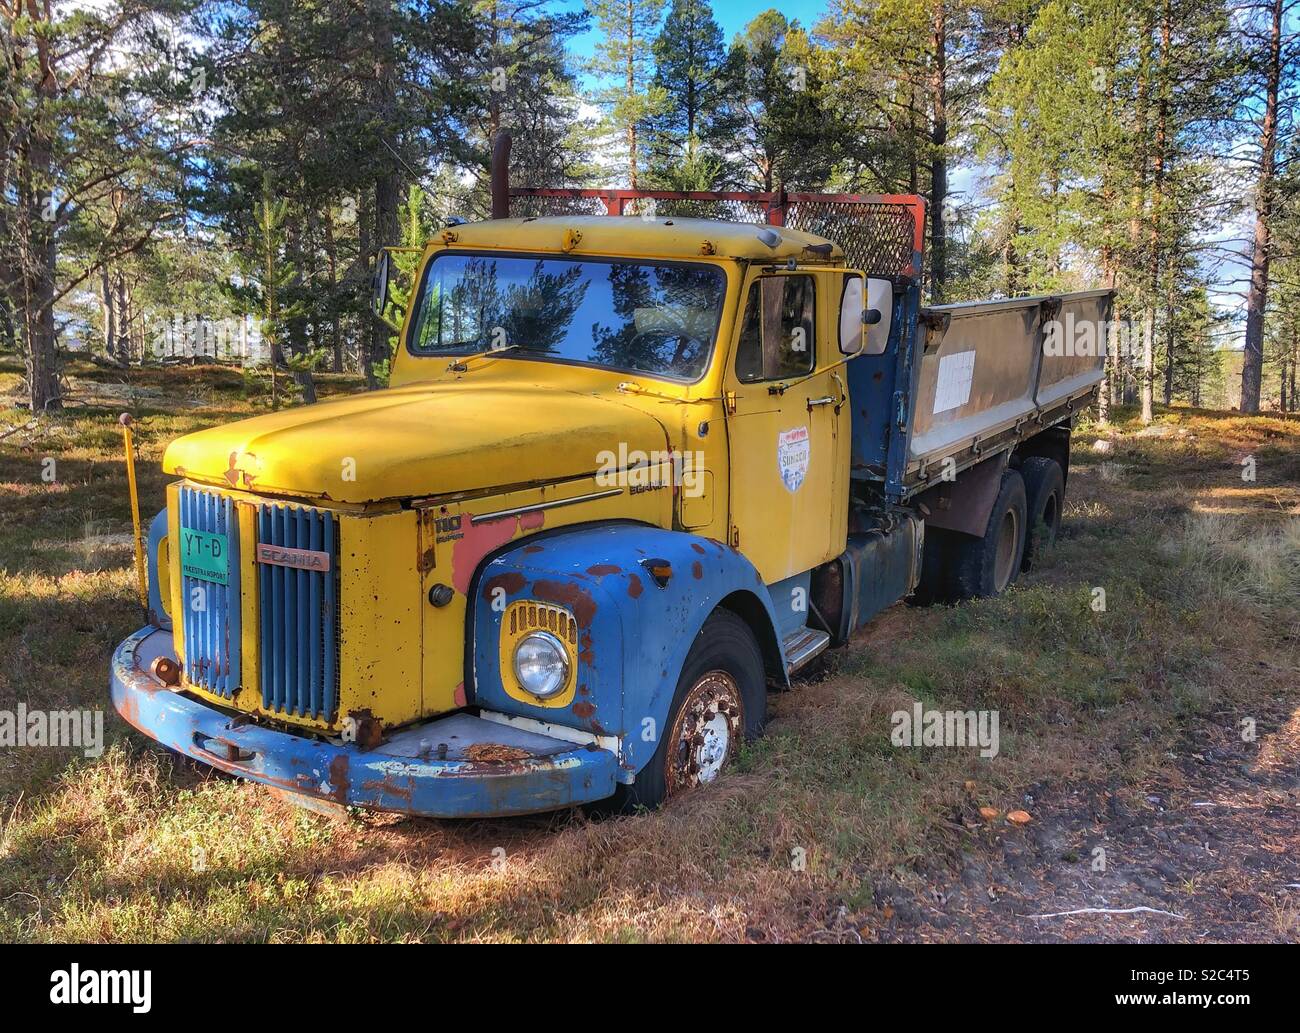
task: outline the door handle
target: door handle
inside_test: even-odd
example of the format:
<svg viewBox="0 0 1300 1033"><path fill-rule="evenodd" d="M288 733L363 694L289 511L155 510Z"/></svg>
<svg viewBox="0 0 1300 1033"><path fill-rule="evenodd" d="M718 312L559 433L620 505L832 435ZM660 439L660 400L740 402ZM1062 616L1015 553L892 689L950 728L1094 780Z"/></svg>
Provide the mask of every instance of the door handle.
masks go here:
<svg viewBox="0 0 1300 1033"><path fill-rule="evenodd" d="M830 378L834 381L839 392L839 398L835 405L835 409L837 416L841 409L848 399L844 384L837 373L832 373Z"/></svg>
<svg viewBox="0 0 1300 1033"><path fill-rule="evenodd" d="M809 412L815 407L834 404L836 402L836 398L832 396L825 396L816 398L809 398L807 402Z"/></svg>

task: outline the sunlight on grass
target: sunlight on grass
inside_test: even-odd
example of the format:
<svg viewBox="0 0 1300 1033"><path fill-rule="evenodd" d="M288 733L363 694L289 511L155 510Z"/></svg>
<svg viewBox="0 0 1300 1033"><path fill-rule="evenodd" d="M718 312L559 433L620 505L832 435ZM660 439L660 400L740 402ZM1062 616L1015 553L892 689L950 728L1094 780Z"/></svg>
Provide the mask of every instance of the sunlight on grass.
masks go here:
<svg viewBox="0 0 1300 1033"><path fill-rule="evenodd" d="M1128 419L1114 430L1114 453L1103 458L1089 450L1096 428L1078 437L1062 536L1041 567L1004 597L950 608L892 608L792 692L772 696L770 730L719 784L653 814L593 822L576 813L494 822L438 822L369 815L335 823L299 810L259 787L238 783L174 758L109 715L106 755L92 762L73 751L3 751L0 762L0 939L226 941L798 939L824 927L830 916L868 909L880 880L955 861L978 835L954 818L971 799L1004 811L1035 783L1066 779L1134 780L1164 764L1188 715L1241 708L1294 675L1294 639L1300 604L1300 523L1269 500L1294 479L1291 456L1300 453L1300 423L1178 411L1161 416L1171 433L1140 436ZM119 436L113 409L81 410L0 444L0 705L107 708L107 662L114 644L137 624ZM155 465L171 436L255 411L241 378L177 371L138 384L202 400L201 407L139 416L145 513L160 507L165 480ZM890 744L890 714L919 700L929 707L999 710L1002 751L993 762L961 749L915 751ZM1258 490L1243 490L1238 457L1261 456ZM1198 514L1198 501L1216 496L1249 512ZM59 459L59 484L40 484L40 459Z"/></svg>

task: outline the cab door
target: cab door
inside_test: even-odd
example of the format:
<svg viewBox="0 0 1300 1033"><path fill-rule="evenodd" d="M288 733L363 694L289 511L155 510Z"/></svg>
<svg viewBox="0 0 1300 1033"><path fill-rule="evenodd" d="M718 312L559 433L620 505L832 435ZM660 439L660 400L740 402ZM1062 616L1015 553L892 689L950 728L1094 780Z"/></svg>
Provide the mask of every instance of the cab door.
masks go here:
<svg viewBox="0 0 1300 1033"><path fill-rule="evenodd" d="M828 330L833 312L838 310L842 277L816 271L751 272L745 286L744 305L725 378L730 454L731 542L753 563L766 583L771 584L807 570L840 554L844 547L847 518L848 412L843 359Z"/></svg>

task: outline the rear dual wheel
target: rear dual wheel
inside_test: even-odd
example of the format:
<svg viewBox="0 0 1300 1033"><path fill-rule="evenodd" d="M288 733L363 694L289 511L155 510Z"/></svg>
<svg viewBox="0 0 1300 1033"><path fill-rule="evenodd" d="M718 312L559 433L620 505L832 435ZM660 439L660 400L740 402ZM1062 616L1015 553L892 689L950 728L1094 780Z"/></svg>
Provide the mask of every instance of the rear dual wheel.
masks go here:
<svg viewBox="0 0 1300 1033"><path fill-rule="evenodd" d="M1028 523L1021 570L1028 571L1054 546L1060 528L1064 501L1064 477L1061 465L1049 457L1035 456L1024 460L1020 469L1026 486Z"/></svg>
<svg viewBox="0 0 1300 1033"><path fill-rule="evenodd" d="M956 535L952 545L952 596L960 600L992 596L1008 589L1020 573L1027 522L1027 501L1024 481L1019 471L1008 469L1003 475L1000 489L983 536Z"/></svg>

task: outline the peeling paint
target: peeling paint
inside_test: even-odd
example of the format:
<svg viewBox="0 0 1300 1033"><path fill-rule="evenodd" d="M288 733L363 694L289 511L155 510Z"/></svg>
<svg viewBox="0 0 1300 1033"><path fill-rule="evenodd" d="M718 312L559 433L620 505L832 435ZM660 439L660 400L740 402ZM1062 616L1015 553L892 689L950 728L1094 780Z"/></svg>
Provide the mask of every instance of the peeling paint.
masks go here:
<svg viewBox="0 0 1300 1033"><path fill-rule="evenodd" d="M539 580L534 583L533 588L534 595L541 601L552 602L566 607L572 612L580 627L589 628L596 612L596 604L590 592L581 586L570 582L547 580Z"/></svg>

